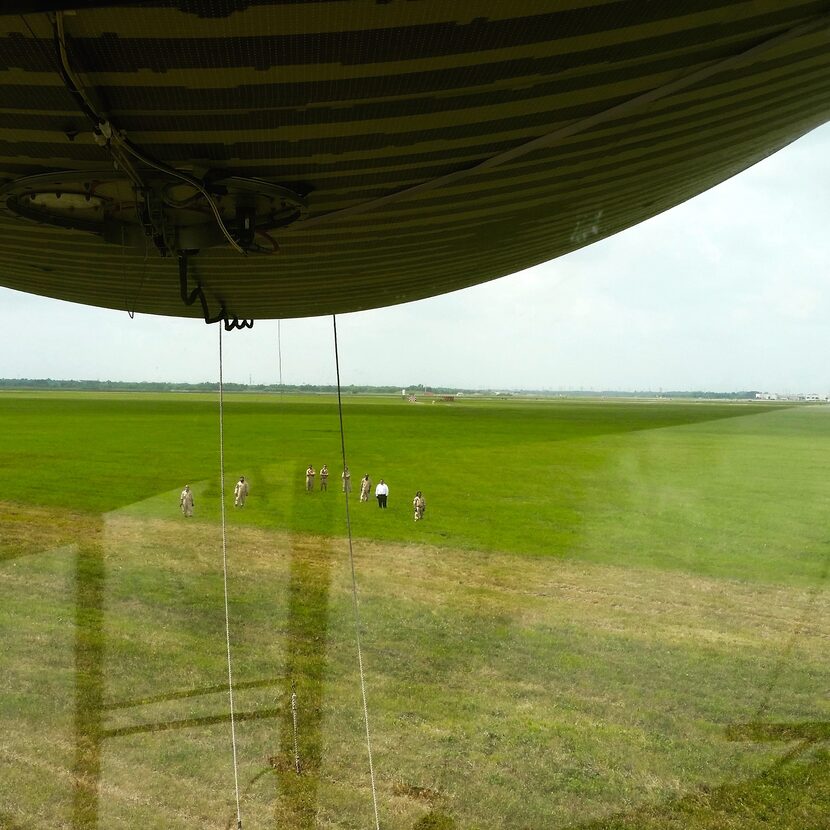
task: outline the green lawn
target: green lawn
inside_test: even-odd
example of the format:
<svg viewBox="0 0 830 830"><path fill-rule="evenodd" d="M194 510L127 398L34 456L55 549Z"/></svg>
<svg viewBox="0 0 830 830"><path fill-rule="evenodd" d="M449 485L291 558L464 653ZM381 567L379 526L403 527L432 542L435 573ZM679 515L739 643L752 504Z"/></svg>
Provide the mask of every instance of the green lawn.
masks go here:
<svg viewBox="0 0 830 830"><path fill-rule="evenodd" d="M830 466L830 411L817 407L785 408L754 404L597 402L409 404L395 400L358 398L345 400L346 446L355 492L363 472L390 483L390 508L385 514L369 505L352 504L353 532L359 538L432 544L668 568L723 577L810 584L822 575L825 536L819 518L825 506L823 470ZM218 519L218 409L215 399L199 394L158 396L61 393L18 395L0 396L0 418L7 450L0 454L0 476L11 484L10 501L98 514L132 505L131 513L148 517L175 517L180 489L188 481L197 491L197 522ZM345 533L344 509L339 495L340 441L335 399L234 396L226 400L225 458L227 504L237 476L244 474L253 484L249 507L232 521L263 527L339 536ZM330 492L304 493L304 470L309 463L332 468ZM409 507L417 488L426 494L429 520L414 529Z"/></svg>
<svg viewBox="0 0 830 830"><path fill-rule="evenodd" d="M345 401L346 446L355 489L350 500L381 824L390 828L729 828L822 828L830 811L828 658L830 538L824 531L824 471L830 463L830 408L703 403L460 401L448 406L351 397ZM231 827L235 817L228 722L218 494L218 405L207 395L0 394L0 476L11 485L0 507L0 633L5 644L0 711L0 828ZM243 819L246 828L373 826L354 637L337 414L333 398L234 397L226 399L226 463L232 636ZM357 503L357 481L366 472L390 482L390 509ZM303 492L307 463L332 469L330 492ZM298 690L301 776L293 772L291 682ZM244 511L232 510L229 492L239 473L252 479L251 497ZM186 522L178 511L178 493L186 481L196 489L196 517ZM415 525L410 506L415 489L425 491L426 520Z"/></svg>

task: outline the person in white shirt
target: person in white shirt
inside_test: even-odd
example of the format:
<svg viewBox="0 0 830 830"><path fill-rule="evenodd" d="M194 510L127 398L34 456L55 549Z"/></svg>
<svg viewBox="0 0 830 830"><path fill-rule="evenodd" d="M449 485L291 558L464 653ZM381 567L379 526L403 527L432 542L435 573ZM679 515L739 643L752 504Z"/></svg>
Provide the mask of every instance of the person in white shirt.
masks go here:
<svg viewBox="0 0 830 830"><path fill-rule="evenodd" d="M387 505L387 500L389 489L387 485L382 478L381 478L375 490L375 494L380 508L386 509Z"/></svg>

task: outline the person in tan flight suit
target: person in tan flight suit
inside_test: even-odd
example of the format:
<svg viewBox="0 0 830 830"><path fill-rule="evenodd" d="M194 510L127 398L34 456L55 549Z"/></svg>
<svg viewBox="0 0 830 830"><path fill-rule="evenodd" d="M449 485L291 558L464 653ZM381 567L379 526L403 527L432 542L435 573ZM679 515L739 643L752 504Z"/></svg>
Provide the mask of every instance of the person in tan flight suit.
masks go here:
<svg viewBox="0 0 830 830"><path fill-rule="evenodd" d="M425 500L422 495L421 491L417 491L413 500L414 516L415 521L422 519L425 511Z"/></svg>
<svg viewBox="0 0 830 830"><path fill-rule="evenodd" d="M185 517L193 517L194 501L192 490L191 492L189 485L186 484L180 496L180 505L182 512Z"/></svg>
<svg viewBox="0 0 830 830"><path fill-rule="evenodd" d="M234 489L234 505L237 507L244 507L249 490L249 485L244 476L241 476Z"/></svg>

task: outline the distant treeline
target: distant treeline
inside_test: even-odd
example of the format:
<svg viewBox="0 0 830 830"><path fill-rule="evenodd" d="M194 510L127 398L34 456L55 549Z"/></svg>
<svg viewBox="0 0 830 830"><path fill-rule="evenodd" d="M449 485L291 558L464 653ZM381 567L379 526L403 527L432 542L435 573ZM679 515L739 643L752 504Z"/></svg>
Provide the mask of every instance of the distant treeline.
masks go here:
<svg viewBox="0 0 830 830"><path fill-rule="evenodd" d="M442 395L484 395L505 397L518 396L557 397L591 397L640 398L725 399L730 400L755 399L756 391L715 392L707 391L669 391L569 390L525 390L461 389L454 387L425 386L418 384L405 387L393 386L349 385L342 388L345 394L400 394L404 388L409 395L437 394ZM182 392L218 391L218 383L210 382L196 383L142 382L87 380L19 379L0 379L0 389L28 389L94 391ZM224 383L226 391L271 393L335 394L338 388L333 385L303 384L254 384Z"/></svg>
<svg viewBox="0 0 830 830"><path fill-rule="evenodd" d="M27 379L0 379L0 388L93 391L185 392L218 391L218 382L190 383L109 381L88 380ZM281 385L247 384L224 382L225 391L254 392L336 393L337 387L333 385L302 384L298 385L285 384ZM383 394L400 393L402 387L358 386L344 386L342 390L352 394L368 393Z"/></svg>
<svg viewBox="0 0 830 830"><path fill-rule="evenodd" d="M190 383L110 381L90 380L23 379L0 379L0 388L91 391L195 392L219 390L217 382ZM280 392L314 394L334 394L338 391L336 385L300 384L248 384L224 382L225 391L271 393ZM398 386L347 385L342 387L342 391L349 394L400 394L404 387ZM408 394L421 394L428 391L437 394L453 394L457 392L457 388L427 387L419 385L406 388Z"/></svg>

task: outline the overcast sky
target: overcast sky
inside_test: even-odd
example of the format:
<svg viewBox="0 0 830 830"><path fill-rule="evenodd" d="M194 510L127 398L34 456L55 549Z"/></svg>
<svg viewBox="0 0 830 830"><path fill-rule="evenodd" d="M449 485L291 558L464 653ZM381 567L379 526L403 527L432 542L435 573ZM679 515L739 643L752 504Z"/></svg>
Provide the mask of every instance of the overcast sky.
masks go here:
<svg viewBox="0 0 830 830"><path fill-rule="evenodd" d="M401 306L340 316L338 323L342 383L404 386L415 384L471 388L759 390L830 393L830 125L825 125L762 163L701 196L643 224L550 263L470 289ZM197 321L141 315L91 308L1 289L0 377L192 382L217 380L217 328ZM333 384L335 376L330 317L281 321L282 380L286 383ZM253 330L225 334L225 380L239 382L278 383L278 322L257 321Z"/></svg>

